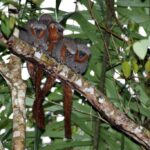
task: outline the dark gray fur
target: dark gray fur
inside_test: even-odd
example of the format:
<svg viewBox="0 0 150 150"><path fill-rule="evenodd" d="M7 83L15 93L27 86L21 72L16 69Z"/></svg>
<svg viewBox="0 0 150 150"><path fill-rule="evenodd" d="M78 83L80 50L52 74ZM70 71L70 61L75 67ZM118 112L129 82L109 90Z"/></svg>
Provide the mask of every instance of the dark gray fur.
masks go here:
<svg viewBox="0 0 150 150"><path fill-rule="evenodd" d="M90 50L89 49L86 45L87 44L82 43L71 38L63 38L57 42L56 45L53 50L51 55L59 62L65 64L77 73L83 74L86 70L88 65L88 60L84 62L81 63L75 62L75 55L78 49L80 56L80 58L84 57L86 55L90 56L91 54ZM26 42L31 45L36 47L38 50L46 53L48 48L47 44L48 36L48 27L52 24L54 23L57 27L58 31L58 34L62 34L63 36L63 29L61 25L53 20L53 18L48 14L43 14L39 19L39 21L37 21L33 19L28 21L24 28L25 29L20 30L20 36L19 34L20 39ZM61 57L61 51L63 47L66 47L67 49L66 54L66 58L65 62L62 62ZM46 33L42 39L38 39L38 35L41 33L39 32L44 30L46 30ZM32 34L31 29L33 27L36 32L36 34L34 35Z"/></svg>
<svg viewBox="0 0 150 150"><path fill-rule="evenodd" d="M39 21L39 22L44 24L48 27L50 23L52 23L54 21L51 15L49 14L44 14L40 16Z"/></svg>
<svg viewBox="0 0 150 150"><path fill-rule="evenodd" d="M48 28L50 24L55 23L53 24L57 25L57 27L59 31L59 32L63 32L64 28L57 22L54 20L50 14L44 14L40 16L39 21L39 22L45 24Z"/></svg>
<svg viewBox="0 0 150 150"><path fill-rule="evenodd" d="M34 37L33 37L30 29L30 25L35 22L37 21L34 19L30 20L26 23L26 24L23 29L20 29L19 36L20 39L24 41L33 46L34 44Z"/></svg>
<svg viewBox="0 0 150 150"><path fill-rule="evenodd" d="M47 42L48 35L47 31L47 27L46 25L35 20L29 20L25 26L24 29L20 30L20 34L19 35L20 39L35 47L39 50L42 51L46 51L48 49ZM45 36L43 38L39 39L38 36L42 30L45 30L46 32ZM34 28L35 32L36 31L35 35L32 34L31 29L32 28Z"/></svg>
<svg viewBox="0 0 150 150"><path fill-rule="evenodd" d="M65 38L62 40L58 41L58 42L55 47L52 53L52 57L54 57L58 62L63 63L65 64L77 73L83 74L86 70L88 65L88 60L82 63L75 62L75 55L77 51L78 50L82 55L79 57L81 58L86 55L90 56L90 54L91 54L89 49L85 44L77 42L74 41L76 40L69 38ZM62 62L61 57L61 50L64 46L65 47L67 48L66 57L66 62Z"/></svg>
<svg viewBox="0 0 150 150"><path fill-rule="evenodd" d="M83 74L86 70L88 66L88 60L85 60L87 61L81 63L77 62L75 62L75 54L71 54L68 50L67 52L67 56L66 59L67 57L66 61L66 65L76 72L76 73ZM85 44L77 43L76 42L77 48L77 49L79 52L79 53L83 54L79 57L81 58L85 56L86 55L88 55L90 58L90 54L91 54L89 49Z"/></svg>
<svg viewBox="0 0 150 150"><path fill-rule="evenodd" d="M77 48L77 46L74 40L70 38L63 38L63 39L57 42L55 47L52 52L52 57L53 57L59 62L63 63L61 59L60 60L61 56L61 50L63 47L67 47L67 50L69 53L74 55ZM67 57L67 54L66 55Z"/></svg>

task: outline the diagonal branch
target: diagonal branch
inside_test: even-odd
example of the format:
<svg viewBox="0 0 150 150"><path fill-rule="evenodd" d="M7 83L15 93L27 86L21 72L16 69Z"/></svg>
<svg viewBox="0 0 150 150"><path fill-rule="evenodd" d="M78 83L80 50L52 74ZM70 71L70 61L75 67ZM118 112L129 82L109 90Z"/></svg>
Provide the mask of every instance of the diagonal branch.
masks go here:
<svg viewBox="0 0 150 150"><path fill-rule="evenodd" d="M104 118L113 126L122 132L130 137L138 143L145 147L146 149L150 149L150 131L139 125L138 125L130 119L122 112L113 105L104 94L96 89L91 83L87 81L80 75L75 73L70 69L66 66L58 63L52 58L51 57L47 58L46 55L35 51L36 49L32 47L26 43L14 37L13 37L9 40L9 44L11 40L12 44L8 46L10 46L11 52L24 59L33 63L37 63L42 66L47 73L52 75L56 77L62 81L67 83L78 92L83 95L94 108L101 113Z"/></svg>

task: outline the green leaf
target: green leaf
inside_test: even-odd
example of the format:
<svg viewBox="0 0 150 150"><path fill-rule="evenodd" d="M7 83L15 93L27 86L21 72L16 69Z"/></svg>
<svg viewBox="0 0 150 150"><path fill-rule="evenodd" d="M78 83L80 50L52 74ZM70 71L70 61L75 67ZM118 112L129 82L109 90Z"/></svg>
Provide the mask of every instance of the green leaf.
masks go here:
<svg viewBox="0 0 150 150"><path fill-rule="evenodd" d="M72 147L83 146L90 146L92 144L91 141L55 141L57 142L53 142L51 145L44 147L42 147L41 150L62 150L66 148Z"/></svg>
<svg viewBox="0 0 150 150"><path fill-rule="evenodd" d="M95 25L93 25L90 23L88 21L80 12L76 12L74 13L70 13L66 14L60 22L61 24L65 25L67 20L68 19L70 18L78 22L82 30L85 34L87 36L84 38L89 38L90 40L94 42L97 41L97 35L98 31L97 33L96 30Z"/></svg>
<svg viewBox="0 0 150 150"><path fill-rule="evenodd" d="M10 4L17 8L20 8L20 6L18 2L16 1L17 2L10 0L3 0L4 4L4 5L8 6Z"/></svg>
<svg viewBox="0 0 150 150"><path fill-rule="evenodd" d="M59 5L60 7L61 0L56 0L56 11L58 15L59 9Z"/></svg>
<svg viewBox="0 0 150 150"><path fill-rule="evenodd" d="M40 6L40 4L45 0L32 0L32 4L33 3L38 6Z"/></svg>
<svg viewBox="0 0 150 150"><path fill-rule="evenodd" d="M131 109L136 112L139 113L140 112L143 116L150 117L150 109L149 108L144 106L145 105L140 105L136 103L138 102L130 102L130 109Z"/></svg>
<svg viewBox="0 0 150 150"><path fill-rule="evenodd" d="M149 15L145 13L145 11L139 8L134 8L131 10L124 8L117 8L119 14L120 14L128 19L128 20L133 21L139 24L140 23L144 22L149 20Z"/></svg>
<svg viewBox="0 0 150 150"><path fill-rule="evenodd" d="M7 39L11 34L12 33L12 29L10 27L10 19L5 16L2 17L1 30L5 37L6 35Z"/></svg>
<svg viewBox="0 0 150 150"><path fill-rule="evenodd" d="M150 100L150 98L147 94L144 87L144 84L139 84L135 86L136 93L138 93L138 96L140 100L144 105L149 105L148 104ZM146 106L148 107L150 106Z"/></svg>
<svg viewBox="0 0 150 150"><path fill-rule="evenodd" d="M150 59L146 62L145 66L145 70L146 72L150 72Z"/></svg>
<svg viewBox="0 0 150 150"><path fill-rule="evenodd" d="M143 60L145 58L147 51L149 40L146 39L138 41L133 44L133 49L135 53L139 58Z"/></svg>
<svg viewBox="0 0 150 150"><path fill-rule="evenodd" d="M130 62L126 61L125 60L122 64L122 70L125 77L128 78L131 74L131 67Z"/></svg>
<svg viewBox="0 0 150 150"><path fill-rule="evenodd" d="M146 1L143 2L142 0L117 0L117 2L116 2L118 6L130 7L128 6L133 7L146 7L146 9L149 5L149 1L144 0Z"/></svg>
<svg viewBox="0 0 150 150"><path fill-rule="evenodd" d="M139 69L139 67L137 63L137 60L136 59L132 59L131 63L132 63L134 73L137 73Z"/></svg>
<svg viewBox="0 0 150 150"><path fill-rule="evenodd" d="M11 16L10 15L9 22L9 26L11 30L14 28L16 20L15 21L15 17Z"/></svg>
<svg viewBox="0 0 150 150"><path fill-rule="evenodd" d="M109 96L110 98L111 99L115 101L117 98L118 100L118 94L115 81L113 77L109 78L107 76L105 83L106 90L108 98ZM111 73L113 74L112 71Z"/></svg>
<svg viewBox="0 0 150 150"><path fill-rule="evenodd" d="M0 129L2 129L6 127L6 125L7 127L10 122L10 119L4 119L4 117L2 121L0 121ZM1 116L1 118L2 118L2 117Z"/></svg>
<svg viewBox="0 0 150 150"><path fill-rule="evenodd" d="M86 133L91 136L92 136L92 132L90 130L86 125L82 118L80 118L74 113L72 113L72 121L77 125Z"/></svg>
<svg viewBox="0 0 150 150"><path fill-rule="evenodd" d="M79 24L80 24L81 28L86 35L90 40L94 42L97 41L97 35L96 37L97 33L96 30L95 25L93 25L90 23L89 23L87 19L83 17L81 13L75 13L74 15L73 13L72 19L76 20Z"/></svg>

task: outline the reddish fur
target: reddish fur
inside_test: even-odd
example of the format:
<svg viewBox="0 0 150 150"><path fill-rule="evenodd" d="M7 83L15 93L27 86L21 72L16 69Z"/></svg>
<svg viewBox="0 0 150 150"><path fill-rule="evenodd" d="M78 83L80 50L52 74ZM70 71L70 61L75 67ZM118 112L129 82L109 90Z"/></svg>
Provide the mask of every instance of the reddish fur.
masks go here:
<svg viewBox="0 0 150 150"><path fill-rule="evenodd" d="M30 28L31 30L32 35L35 35L36 34L34 28L30 27L32 28Z"/></svg>
<svg viewBox="0 0 150 150"><path fill-rule="evenodd" d="M61 60L62 62L66 62L66 55L67 49L64 45L63 48L61 50Z"/></svg>
<svg viewBox="0 0 150 150"><path fill-rule="evenodd" d="M53 26L49 26L48 33L49 31L49 41L48 45L49 43L48 50L49 52L53 52L52 51L57 41L62 38L61 34L60 36L55 25L52 27Z"/></svg>
<svg viewBox="0 0 150 150"><path fill-rule="evenodd" d="M71 139L72 135L71 126L71 119L72 105L72 96L73 96L71 87L66 83L63 83L62 87L63 85L64 99L64 113L65 121L64 119L65 123L64 122L65 130L65 137L69 139Z"/></svg>
<svg viewBox="0 0 150 150"><path fill-rule="evenodd" d="M55 43L49 43L48 50L51 54L52 52L52 51L55 45Z"/></svg>
<svg viewBox="0 0 150 150"><path fill-rule="evenodd" d="M41 91L40 85L41 87L41 82L43 75L43 69L41 67L37 66L35 66L35 96L36 98L33 105L33 116L35 119L36 121L38 117L36 116L38 116L37 113L38 115L36 107L37 103L39 103L40 99L39 99Z"/></svg>
<svg viewBox="0 0 150 150"><path fill-rule="evenodd" d="M46 30L42 31L41 31L38 37L39 39L43 38L46 32Z"/></svg>
<svg viewBox="0 0 150 150"><path fill-rule="evenodd" d="M75 55L75 62L82 63L83 63L89 59L89 57L90 56L86 55L81 58L80 58L78 49Z"/></svg>
<svg viewBox="0 0 150 150"><path fill-rule="evenodd" d="M33 105L33 116L36 121L38 127L42 129L46 128L45 127L44 114L43 106L42 106L45 96L49 91L53 85L55 80L55 78L51 76L49 76L48 75L47 80L43 88L42 89L40 88L41 82L41 80L43 76L43 72L42 68L38 67L36 67L36 70L34 65L28 66L28 67L31 77L35 82L35 90L36 98ZM63 86L64 96L64 108L65 126L65 137L71 139L72 134L71 129L71 120L72 102L72 90L70 86L66 83L63 83L62 86ZM54 25L54 28L49 28L49 47L48 51L52 51L57 41L62 38L62 35L59 35L56 27ZM67 50L64 46L63 49L61 51L61 57L64 62L65 62L66 58L66 50ZM41 32L39 38L41 38L44 36L45 32ZM32 34L35 35L35 32L32 28Z"/></svg>
<svg viewBox="0 0 150 150"><path fill-rule="evenodd" d="M33 110L34 117L38 126L40 129L44 129L45 127L45 121L44 112L43 105L42 107L44 100L46 94L47 96L47 94L54 84L55 80L55 78L51 76L48 76L46 82L44 86L40 91L40 92L36 94L36 100L34 101Z"/></svg>
<svg viewBox="0 0 150 150"><path fill-rule="evenodd" d="M28 71L30 75L30 77L31 77L34 84L35 86L35 68L34 64L33 64L29 62L27 62L27 65Z"/></svg>
<svg viewBox="0 0 150 150"><path fill-rule="evenodd" d="M58 35L58 31L56 27L56 26L51 27L50 25L49 30L49 38L50 42L56 42L61 38L59 34Z"/></svg>

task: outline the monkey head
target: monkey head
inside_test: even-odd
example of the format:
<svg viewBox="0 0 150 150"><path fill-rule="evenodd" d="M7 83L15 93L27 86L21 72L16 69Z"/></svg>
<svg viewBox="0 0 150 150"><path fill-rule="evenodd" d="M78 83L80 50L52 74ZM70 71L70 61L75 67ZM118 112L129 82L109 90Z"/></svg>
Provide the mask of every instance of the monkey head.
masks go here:
<svg viewBox="0 0 150 150"><path fill-rule="evenodd" d="M50 23L54 22L54 20L50 14L44 14L40 16L39 21L39 22L44 24L48 27Z"/></svg>
<svg viewBox="0 0 150 150"><path fill-rule="evenodd" d="M39 22L39 21L35 21L37 22L31 23L30 28L32 35L34 39L34 46L39 49L42 50L47 50L48 46L47 45L48 34L47 33L47 26L44 24Z"/></svg>
<svg viewBox="0 0 150 150"><path fill-rule="evenodd" d="M66 61L66 65L76 72L76 73L83 74L86 70L88 66L88 63L91 53L89 49L86 45L82 43L77 43L76 41L77 48L74 55L73 53L70 53L70 51L67 51Z"/></svg>
<svg viewBox="0 0 150 150"><path fill-rule="evenodd" d="M30 45L34 46L41 51L42 50L46 50L48 49L47 42L48 35L47 26L45 24L38 22L40 21L33 20L29 20L25 26L26 27L22 30L20 30L20 36L19 34L20 39L21 39L29 44L32 44Z"/></svg>
<svg viewBox="0 0 150 150"><path fill-rule="evenodd" d="M50 24L48 28L49 40L50 42L55 43L61 39L63 38L63 28L59 23L55 22L54 22Z"/></svg>
<svg viewBox="0 0 150 150"><path fill-rule="evenodd" d="M34 19L32 19L28 21L22 29L21 27L19 34L19 38L24 41L33 46L34 40L34 36L33 38L31 30L30 25L35 22L37 21Z"/></svg>

